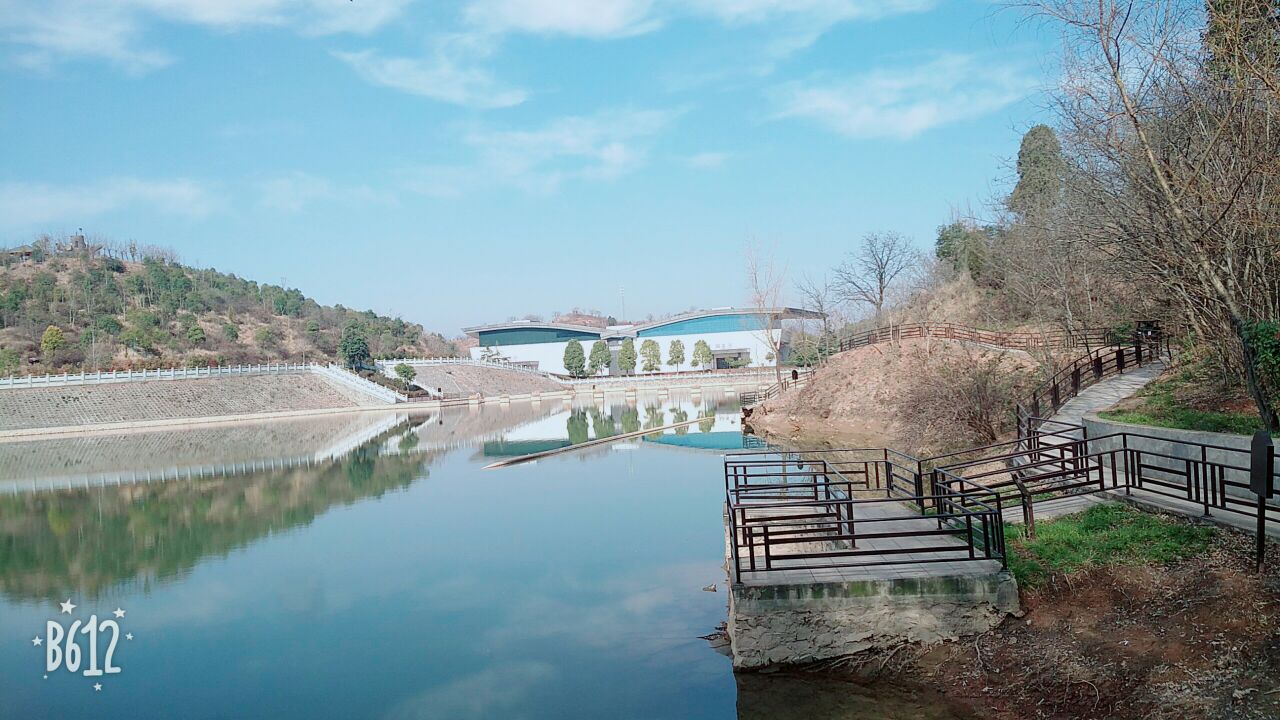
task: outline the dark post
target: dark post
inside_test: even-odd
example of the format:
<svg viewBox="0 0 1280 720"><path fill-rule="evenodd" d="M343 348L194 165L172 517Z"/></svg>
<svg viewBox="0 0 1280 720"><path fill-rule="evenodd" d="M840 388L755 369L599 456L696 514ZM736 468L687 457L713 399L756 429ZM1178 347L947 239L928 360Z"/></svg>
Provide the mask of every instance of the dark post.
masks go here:
<svg viewBox="0 0 1280 720"><path fill-rule="evenodd" d="M1267 430L1259 430L1254 435L1251 447L1251 475L1250 490L1257 495L1257 545L1256 552L1257 568L1260 572L1264 562L1266 543L1266 501L1274 495L1273 477L1275 452L1273 440Z"/></svg>

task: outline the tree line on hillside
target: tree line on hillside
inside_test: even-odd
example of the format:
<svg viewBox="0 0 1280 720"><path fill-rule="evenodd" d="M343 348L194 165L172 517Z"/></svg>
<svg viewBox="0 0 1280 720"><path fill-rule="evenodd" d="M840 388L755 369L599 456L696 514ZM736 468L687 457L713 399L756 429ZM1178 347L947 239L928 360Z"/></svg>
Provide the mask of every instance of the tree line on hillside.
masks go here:
<svg viewBox="0 0 1280 720"><path fill-rule="evenodd" d="M1212 404L1247 396L1265 425L1278 431L1276 408L1280 398L1280 158L1280 6L1275 0L1213 0L1204 6L1147 0L1117 1L1044 0L1019 5L1063 32L1063 85L1052 94L1056 120L1026 132L1016 159L1016 185L981 218L959 213L939 230L930 254L921 253L902 235L891 232L868 234L825 278L802 278L795 290L807 306L828 314L820 328L793 338L792 362L813 365L836 350L841 336L866 327L910 321L947 320L997 328L1112 328L1115 335L1131 336L1133 320L1156 320L1178 335L1178 364L1197 379L1192 401ZM965 382L938 384L936 395L954 398L1001 375L979 366L952 368ZM1023 379L1002 392L973 391L991 403L1009 402L1028 383ZM1007 416L984 413L994 434L1006 430ZM1041 357L1046 371L1054 370L1055 357Z"/></svg>
<svg viewBox="0 0 1280 720"><path fill-rule="evenodd" d="M31 245L0 251L0 376L28 368L44 371L293 361L345 359L402 354L447 354L453 349L441 336L425 333L422 326L368 311L321 305L297 289L247 280L215 270L182 266L172 252L147 249L114 250L85 243L81 235L66 244L43 237ZM342 351L344 343L350 350L356 336L366 349L352 356Z"/></svg>
<svg viewBox="0 0 1280 720"><path fill-rule="evenodd" d="M594 376L609 368L613 361L611 352L605 340L598 340L593 343L589 356L585 352L582 343L577 340L570 340L566 345L562 363L571 377ZM651 338L644 340L637 351L633 338L625 338L620 346L617 361L618 369L624 374L634 374L639 361L641 371L647 373L659 372L662 365L661 347L658 342ZM715 361L709 344L701 339L696 341L688 361L693 368L712 369ZM686 350L683 340L674 339L669 343L666 364L678 370L686 363Z"/></svg>

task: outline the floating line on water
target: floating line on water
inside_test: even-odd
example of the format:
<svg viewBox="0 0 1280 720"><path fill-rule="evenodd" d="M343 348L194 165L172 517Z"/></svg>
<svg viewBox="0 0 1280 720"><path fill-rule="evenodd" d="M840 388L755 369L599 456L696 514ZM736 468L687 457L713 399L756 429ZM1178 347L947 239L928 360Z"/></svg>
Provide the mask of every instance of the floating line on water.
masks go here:
<svg viewBox="0 0 1280 720"><path fill-rule="evenodd" d="M483 470L497 469L551 456L617 441L665 431L671 429L687 426L704 420L707 418L696 418L689 420L658 427L588 441L576 444L498 461L484 467Z"/></svg>

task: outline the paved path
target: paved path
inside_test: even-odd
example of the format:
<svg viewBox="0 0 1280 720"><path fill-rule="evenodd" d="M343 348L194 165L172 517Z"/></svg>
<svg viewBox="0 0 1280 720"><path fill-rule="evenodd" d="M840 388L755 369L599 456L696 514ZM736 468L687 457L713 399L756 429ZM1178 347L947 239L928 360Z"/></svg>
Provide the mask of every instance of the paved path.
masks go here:
<svg viewBox="0 0 1280 720"><path fill-rule="evenodd" d="M1123 490L1064 498L1037 503L1035 507L1035 516L1038 521L1083 511L1093 505L1117 500L1129 502L1154 510L1198 518L1250 532L1256 530L1256 519L1249 515L1212 508L1206 516L1202 506L1165 495L1134 488L1127 493ZM1103 410L1134 394L1165 370L1164 362L1153 362L1131 371L1105 380L1082 391L1079 396L1067 402L1051 420L1081 425L1084 415ZM1005 521L1019 524L1023 522L1022 514L1015 510L1005 510ZM1280 523L1268 523L1267 534L1273 537L1280 537ZM1046 445L1059 442L1058 438L1044 438ZM1119 471L1120 478L1123 483L1123 471Z"/></svg>
<svg viewBox="0 0 1280 720"><path fill-rule="evenodd" d="M1108 378L1083 390L1078 396L1070 400L1050 419L1079 425L1084 415L1108 408L1118 402L1133 395L1161 373L1166 367L1163 362L1150 362L1125 373Z"/></svg>

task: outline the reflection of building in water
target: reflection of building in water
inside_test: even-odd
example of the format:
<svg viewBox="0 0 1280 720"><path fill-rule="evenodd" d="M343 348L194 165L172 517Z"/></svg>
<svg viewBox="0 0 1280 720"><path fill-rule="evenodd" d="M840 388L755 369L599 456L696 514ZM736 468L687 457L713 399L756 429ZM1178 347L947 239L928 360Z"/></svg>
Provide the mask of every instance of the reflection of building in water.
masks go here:
<svg viewBox="0 0 1280 720"><path fill-rule="evenodd" d="M596 440L654 429L691 420L696 423L642 436L647 441L684 447L720 450L743 447L737 398L720 390L706 391L677 390L658 392L650 391L637 395L610 394L593 402L574 401L569 408L504 432L501 437L487 440L482 448L484 457L509 458L557 449Z"/></svg>

